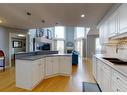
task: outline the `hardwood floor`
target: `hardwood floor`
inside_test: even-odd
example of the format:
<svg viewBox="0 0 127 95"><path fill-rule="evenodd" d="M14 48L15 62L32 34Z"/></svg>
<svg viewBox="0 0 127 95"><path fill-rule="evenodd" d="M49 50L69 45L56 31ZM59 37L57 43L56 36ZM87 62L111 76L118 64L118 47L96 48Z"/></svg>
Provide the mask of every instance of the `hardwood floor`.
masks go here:
<svg viewBox="0 0 127 95"><path fill-rule="evenodd" d="M32 91L37 92L81 92L82 90L82 84L83 80L85 82L90 82L94 83L95 81L92 75L92 65L90 61L85 61L87 62L79 62L79 64L77 65L73 65L72 74L72 76L70 77L58 76L43 80L37 87L32 90ZM12 68L8 69L4 72L0 72L0 91L3 92L22 92L22 91L26 92L27 91L28 93L28 90L26 90L18 88L15 87L15 68Z"/></svg>

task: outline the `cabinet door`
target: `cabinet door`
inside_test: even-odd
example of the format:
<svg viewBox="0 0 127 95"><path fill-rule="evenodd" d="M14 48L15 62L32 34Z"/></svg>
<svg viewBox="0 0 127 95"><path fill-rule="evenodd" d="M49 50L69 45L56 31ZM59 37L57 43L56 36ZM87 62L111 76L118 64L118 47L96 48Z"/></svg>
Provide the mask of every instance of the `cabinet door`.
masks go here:
<svg viewBox="0 0 127 95"><path fill-rule="evenodd" d="M44 77L44 75L45 71L44 73L45 67L44 68L45 64L45 58L44 58L40 60L39 68L39 72L40 74L39 75L41 81Z"/></svg>
<svg viewBox="0 0 127 95"><path fill-rule="evenodd" d="M109 20L109 24L108 22L109 26L109 37L112 37L117 35L118 33L118 14L117 16L118 12L119 11L115 11L110 17Z"/></svg>
<svg viewBox="0 0 127 95"><path fill-rule="evenodd" d="M46 68L45 66L46 70L45 68L45 74L46 76L51 75L52 75L52 61L51 57L46 57L46 63L45 64Z"/></svg>
<svg viewBox="0 0 127 95"><path fill-rule="evenodd" d="M127 86L126 88L127 82L127 77L123 76L122 74L115 70L113 70L112 77L112 90L116 92L123 92L127 91Z"/></svg>
<svg viewBox="0 0 127 95"><path fill-rule="evenodd" d="M33 68L32 71L32 86L33 88L36 84L37 86L37 84L40 80L40 69L39 71L40 67L39 68L40 64L40 60L37 60L33 62L32 67Z"/></svg>
<svg viewBox="0 0 127 95"><path fill-rule="evenodd" d="M123 33L127 32L127 4L123 4L119 7L118 11L119 9L119 32L120 34Z"/></svg>
<svg viewBox="0 0 127 95"><path fill-rule="evenodd" d="M68 56L62 56L59 58L60 64L60 73L67 74L71 74L72 68L72 58Z"/></svg>
<svg viewBox="0 0 127 95"><path fill-rule="evenodd" d="M52 57L52 66L53 72L51 73L55 74L59 73L59 57Z"/></svg>
<svg viewBox="0 0 127 95"><path fill-rule="evenodd" d="M103 72L102 73L103 69L102 70L103 63L99 60L97 60L97 82L102 90L103 85L102 87L103 80L102 82Z"/></svg>
<svg viewBox="0 0 127 95"><path fill-rule="evenodd" d="M94 55L92 60L93 60L92 64L93 62L92 66L93 70L93 74L96 80L97 76L96 78L97 74L96 76L96 56L95 58Z"/></svg>
<svg viewBox="0 0 127 95"><path fill-rule="evenodd" d="M108 29L109 29L108 26L108 22L107 21L101 25L99 30L100 34L100 40L101 44L107 44L109 42L108 33L109 32Z"/></svg>
<svg viewBox="0 0 127 95"><path fill-rule="evenodd" d="M104 37L103 40L104 38L104 42L105 44L109 42L108 33L109 33L108 29L109 31L108 22L109 24L108 19L104 24L104 32L103 30L104 34L103 33Z"/></svg>
<svg viewBox="0 0 127 95"><path fill-rule="evenodd" d="M102 70L103 74L102 80L103 82L102 81L103 88L102 86L102 91L106 92L110 92L111 90L111 72L112 74L111 68L104 63L103 68L103 72Z"/></svg>
<svg viewBox="0 0 127 95"><path fill-rule="evenodd" d="M103 44L104 40L103 27L103 25L101 25L99 29L99 34L100 44Z"/></svg>

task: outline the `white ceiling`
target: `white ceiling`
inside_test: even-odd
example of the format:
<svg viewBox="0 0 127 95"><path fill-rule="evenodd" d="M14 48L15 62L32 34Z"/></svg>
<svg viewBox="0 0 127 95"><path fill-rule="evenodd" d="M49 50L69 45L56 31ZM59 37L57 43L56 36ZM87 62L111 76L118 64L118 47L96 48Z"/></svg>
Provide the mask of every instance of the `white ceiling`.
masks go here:
<svg viewBox="0 0 127 95"><path fill-rule="evenodd" d="M59 24L57 25L72 26L82 26L89 27L92 29L90 30L95 32L95 30L96 26L102 18L109 10L112 6L114 4L108 3L99 3L87 4L89 3L71 4L72 3L68 4L67 3L61 4L46 4L42 3L40 4L0 4L0 19L4 20L3 21L0 25L17 28L26 29L40 27L48 27L53 26L57 23ZM80 16L81 14L85 14L85 18L81 18ZM26 15L26 12L30 12L31 14L31 16ZM41 20L45 20L45 23L42 23Z"/></svg>

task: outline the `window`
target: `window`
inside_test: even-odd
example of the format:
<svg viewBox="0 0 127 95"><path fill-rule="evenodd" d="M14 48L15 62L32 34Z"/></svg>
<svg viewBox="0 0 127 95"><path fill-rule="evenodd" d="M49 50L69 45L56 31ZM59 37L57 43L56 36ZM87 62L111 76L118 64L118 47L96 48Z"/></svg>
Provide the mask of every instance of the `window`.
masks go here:
<svg viewBox="0 0 127 95"><path fill-rule="evenodd" d="M84 38L86 38L87 35L90 30L90 28L88 27L76 27L75 34L75 39Z"/></svg>
<svg viewBox="0 0 127 95"><path fill-rule="evenodd" d="M76 27L76 34L75 35L76 39L79 38L84 38L85 36L85 28L83 27Z"/></svg>
<svg viewBox="0 0 127 95"><path fill-rule="evenodd" d="M57 49L59 52L60 53L64 53L64 41L62 40L57 40Z"/></svg>
<svg viewBox="0 0 127 95"><path fill-rule="evenodd" d="M55 29L55 38L58 39L64 39L65 37L64 27L62 26L56 26Z"/></svg>
<svg viewBox="0 0 127 95"><path fill-rule="evenodd" d="M60 51L58 52L60 53L64 53L64 49L65 35L65 30L64 26L56 26L55 28L54 39L55 37L54 42L54 50Z"/></svg>
<svg viewBox="0 0 127 95"><path fill-rule="evenodd" d="M96 53L101 53L101 47L99 38L96 38Z"/></svg>

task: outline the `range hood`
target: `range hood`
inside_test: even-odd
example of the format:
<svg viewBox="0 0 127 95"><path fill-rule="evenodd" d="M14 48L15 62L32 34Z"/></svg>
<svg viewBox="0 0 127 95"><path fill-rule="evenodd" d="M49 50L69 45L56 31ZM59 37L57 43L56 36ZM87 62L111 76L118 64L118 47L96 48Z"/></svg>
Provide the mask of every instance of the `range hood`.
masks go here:
<svg viewBox="0 0 127 95"><path fill-rule="evenodd" d="M44 37L37 37L35 38L36 42L37 42L50 43L52 43L52 40L50 39L48 39Z"/></svg>

